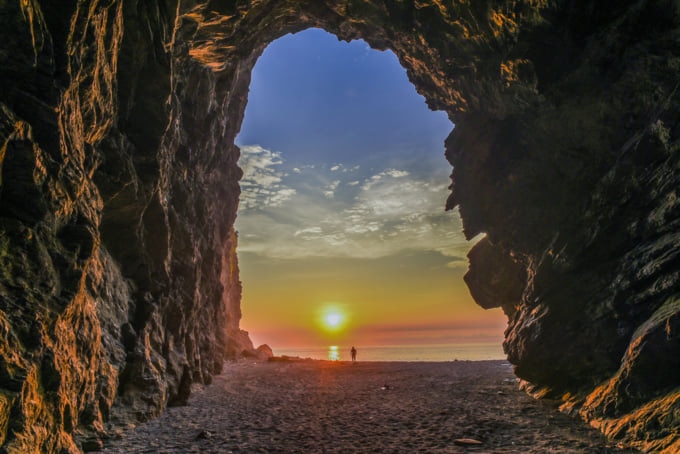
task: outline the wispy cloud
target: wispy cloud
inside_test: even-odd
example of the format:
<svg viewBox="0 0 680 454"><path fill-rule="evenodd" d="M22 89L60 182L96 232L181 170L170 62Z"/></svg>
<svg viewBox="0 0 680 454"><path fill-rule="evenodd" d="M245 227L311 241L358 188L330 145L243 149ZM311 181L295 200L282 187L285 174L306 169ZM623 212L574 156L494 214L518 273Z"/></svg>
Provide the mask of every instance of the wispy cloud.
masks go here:
<svg viewBox="0 0 680 454"><path fill-rule="evenodd" d="M281 155L256 146L244 148L250 158L242 165L246 171L242 187L245 210L241 210L237 226L241 234L240 249L273 258L332 257L359 257L370 258L390 256L405 250L436 251L450 258L448 267L466 266L465 256L470 245L462 239L460 221L457 212L444 212L444 205L448 192L448 169L444 169L433 178L415 175L407 170L396 167L371 170L337 164L315 167L299 162L287 172Z"/></svg>
<svg viewBox="0 0 680 454"><path fill-rule="evenodd" d="M327 198L331 199L335 197L335 192L338 187L340 183L340 180L336 180L331 183L327 185L323 192L324 196Z"/></svg>
<svg viewBox="0 0 680 454"><path fill-rule="evenodd" d="M389 169L385 171L382 174L390 176L394 178L399 178L408 176L410 174L408 171L393 169Z"/></svg>
<svg viewBox="0 0 680 454"><path fill-rule="evenodd" d="M332 172L337 172L346 173L355 172L359 170L360 169L360 165L351 166L347 166L341 163L337 163L330 166L329 170Z"/></svg>
<svg viewBox="0 0 680 454"><path fill-rule="evenodd" d="M296 190L282 184L282 179L285 175L280 168L283 163L280 153L271 151L257 145L241 146L241 156L239 164L244 173L241 183L242 192L241 199L241 210L275 208L280 206L296 194ZM299 173L299 169L294 168L292 172Z"/></svg>

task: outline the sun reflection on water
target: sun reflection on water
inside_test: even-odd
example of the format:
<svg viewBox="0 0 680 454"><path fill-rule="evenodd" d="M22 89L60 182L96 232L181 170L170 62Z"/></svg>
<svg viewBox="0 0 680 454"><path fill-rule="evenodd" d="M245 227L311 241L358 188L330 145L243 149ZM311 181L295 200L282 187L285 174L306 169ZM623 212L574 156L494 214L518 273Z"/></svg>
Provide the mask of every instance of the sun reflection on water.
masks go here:
<svg viewBox="0 0 680 454"><path fill-rule="evenodd" d="M340 360L340 356L339 351L339 347L334 345L329 347L328 354L328 359L332 361L336 361Z"/></svg>

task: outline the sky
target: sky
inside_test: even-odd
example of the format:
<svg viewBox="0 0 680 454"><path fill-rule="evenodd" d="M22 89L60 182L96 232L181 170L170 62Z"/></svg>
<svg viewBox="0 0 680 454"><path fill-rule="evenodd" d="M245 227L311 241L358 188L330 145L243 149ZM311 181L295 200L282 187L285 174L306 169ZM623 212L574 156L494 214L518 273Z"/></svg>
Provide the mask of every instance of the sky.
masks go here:
<svg viewBox="0 0 680 454"><path fill-rule="evenodd" d="M236 141L242 152L239 164L244 171L241 200L236 225L239 236L238 252L243 290L241 327L249 332L255 345L266 343L274 349L356 344L363 346L502 342L506 319L500 310L485 311L474 303L462 279L467 269L467 251L475 243L464 240L458 211L444 212L451 168L444 158L444 140L454 127L444 112L431 112L392 52L372 50L364 41L343 42L322 30L312 29L293 35L287 35L269 45L254 67L244 122Z"/></svg>

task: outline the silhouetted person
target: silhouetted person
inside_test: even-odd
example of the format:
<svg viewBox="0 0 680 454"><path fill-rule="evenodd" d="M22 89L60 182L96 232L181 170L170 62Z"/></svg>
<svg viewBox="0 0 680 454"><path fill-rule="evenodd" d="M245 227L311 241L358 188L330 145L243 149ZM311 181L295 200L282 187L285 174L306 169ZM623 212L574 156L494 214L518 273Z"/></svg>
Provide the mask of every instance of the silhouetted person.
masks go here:
<svg viewBox="0 0 680 454"><path fill-rule="evenodd" d="M353 346L352 345L351 352L351 356L352 362L354 362L356 361L356 357L357 351L355 347Z"/></svg>

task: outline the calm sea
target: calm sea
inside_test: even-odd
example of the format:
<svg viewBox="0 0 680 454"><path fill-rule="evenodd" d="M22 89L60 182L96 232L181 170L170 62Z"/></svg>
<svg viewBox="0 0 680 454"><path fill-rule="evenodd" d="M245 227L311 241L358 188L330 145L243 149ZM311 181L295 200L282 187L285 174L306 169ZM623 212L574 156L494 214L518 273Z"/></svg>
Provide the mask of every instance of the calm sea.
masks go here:
<svg viewBox="0 0 680 454"><path fill-rule="evenodd" d="M370 346L364 347L357 345L357 360L362 361L437 361L506 359L500 343L473 343L471 344L437 345L409 345L387 346ZM279 356L289 356L305 358L332 360L350 360L350 346L330 346L323 348L288 348L274 349L274 355Z"/></svg>

